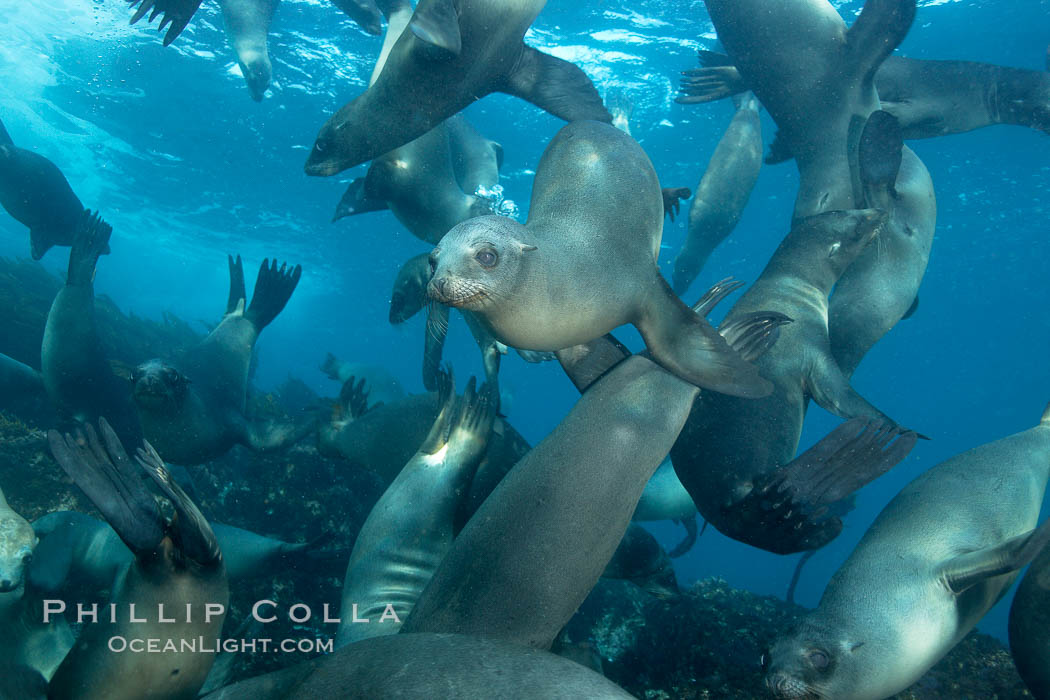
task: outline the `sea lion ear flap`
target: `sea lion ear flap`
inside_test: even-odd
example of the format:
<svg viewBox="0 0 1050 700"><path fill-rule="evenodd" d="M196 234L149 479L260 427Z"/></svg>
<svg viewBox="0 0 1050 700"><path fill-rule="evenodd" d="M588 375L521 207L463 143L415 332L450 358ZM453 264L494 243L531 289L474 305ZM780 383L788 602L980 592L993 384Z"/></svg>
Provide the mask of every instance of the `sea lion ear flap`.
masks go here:
<svg viewBox="0 0 1050 700"><path fill-rule="evenodd" d="M1050 540L1050 518L1035 529L994 546L956 556L940 565L940 575L949 589L958 596L973 586L988 579L1017 571L1027 565L1040 554Z"/></svg>
<svg viewBox="0 0 1050 700"><path fill-rule="evenodd" d="M408 26L416 37L438 51L435 57L450 58L459 55L462 48L457 5L457 0L434 0L430 2L422 2L418 5Z"/></svg>

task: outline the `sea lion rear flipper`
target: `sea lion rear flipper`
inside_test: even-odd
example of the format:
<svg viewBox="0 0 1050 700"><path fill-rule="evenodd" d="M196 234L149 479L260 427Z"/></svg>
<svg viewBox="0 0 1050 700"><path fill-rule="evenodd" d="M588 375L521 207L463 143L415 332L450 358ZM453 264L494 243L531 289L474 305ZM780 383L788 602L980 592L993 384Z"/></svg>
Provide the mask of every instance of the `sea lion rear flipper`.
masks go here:
<svg viewBox="0 0 1050 700"><path fill-rule="evenodd" d="M286 264L282 264L279 269L276 259L270 267L268 260L264 259L258 274L251 302L243 315L255 325L256 331L261 331L282 311L290 298L301 277L301 266L297 265L289 270Z"/></svg>
<svg viewBox="0 0 1050 700"><path fill-rule="evenodd" d="M131 550L136 553L155 550L165 535L162 518L154 498L142 478L141 474L133 465L116 435L104 418L98 421L105 447L89 423L75 436L68 434L64 436L54 430L49 431L48 440L53 455L61 467L97 507L109 524Z"/></svg>
<svg viewBox="0 0 1050 700"><path fill-rule="evenodd" d="M699 535L697 522L698 514L694 514L690 517L684 518L680 521L686 530L686 537L668 553L671 558L676 558L684 555L693 547Z"/></svg>
<svg viewBox="0 0 1050 700"><path fill-rule="evenodd" d="M707 67L683 71L679 87L680 95L675 98L675 102L682 104L688 104L707 103L746 93L750 87L734 65L730 65Z"/></svg>
<svg viewBox="0 0 1050 700"><path fill-rule="evenodd" d="M449 429L447 461L458 464L471 478L480 464L487 448L498 408L498 388L486 383L475 391L476 379L471 377L462 397L457 403L457 414ZM464 494L470 490L464 489Z"/></svg>
<svg viewBox="0 0 1050 700"><path fill-rule="evenodd" d="M896 196L895 183L900 169L904 144L900 125L896 117L886 111L878 110L870 115L862 130L858 147L858 167L861 186L867 206L879 208L889 211Z"/></svg>
<svg viewBox="0 0 1050 700"><path fill-rule="evenodd" d="M432 303L427 306L427 316L425 330L422 375L424 387L427 391L433 391L437 389L445 340L447 335L449 315L449 308L441 304Z"/></svg>
<svg viewBox="0 0 1050 700"><path fill-rule="evenodd" d="M849 29L846 36L849 54L860 74L868 79L872 78L886 57L892 53L905 37L914 19L916 11L916 0L867 0L857 20Z"/></svg>
<svg viewBox="0 0 1050 700"><path fill-rule="evenodd" d="M0 145L9 145L13 147L14 143L7 131L1 119L0 122Z"/></svg>
<svg viewBox="0 0 1050 700"><path fill-rule="evenodd" d="M338 203L332 219L332 223L347 216L388 209L388 203L384 200L371 197L367 194L366 178L356 178L348 186Z"/></svg>
<svg viewBox="0 0 1050 700"><path fill-rule="evenodd" d="M170 25L163 41L163 46L168 46L179 36L201 4L202 0L127 0L133 8L137 3L141 3L131 19L130 24L134 24L152 9L147 22L151 23L159 14L164 14L158 26L158 31L163 31L166 25Z"/></svg>
<svg viewBox="0 0 1050 700"><path fill-rule="evenodd" d="M92 284L94 278L97 261L100 256L109 252L108 242L113 229L101 218L97 212L93 213L89 210L84 210L78 222L68 263L67 284L80 286ZM36 257L38 242L35 230L31 234L34 258ZM50 247L49 241L44 250Z"/></svg>
<svg viewBox="0 0 1050 700"><path fill-rule="evenodd" d="M599 94L588 76L575 64L541 52L525 45L516 66L507 76L501 91L521 98L566 121L589 120L611 123L612 117L605 107Z"/></svg>
<svg viewBox="0 0 1050 700"><path fill-rule="evenodd" d="M976 551L959 555L943 563L938 567L941 577L950 590L958 595L975 585L987 579L1017 571L1027 565L1040 554L1050 541L1050 519L1046 519L1039 527L1026 533L1011 538L997 545Z"/></svg>
<svg viewBox="0 0 1050 700"><path fill-rule="evenodd" d="M434 48L449 56L458 56L461 50L461 38L456 0L429 0L418 3L408 27L417 38Z"/></svg>
<svg viewBox="0 0 1050 700"><path fill-rule="evenodd" d="M228 254L228 261L230 284L228 299L226 309L226 314L230 314L235 312L241 302L247 299L242 261L239 254L235 259Z"/></svg>

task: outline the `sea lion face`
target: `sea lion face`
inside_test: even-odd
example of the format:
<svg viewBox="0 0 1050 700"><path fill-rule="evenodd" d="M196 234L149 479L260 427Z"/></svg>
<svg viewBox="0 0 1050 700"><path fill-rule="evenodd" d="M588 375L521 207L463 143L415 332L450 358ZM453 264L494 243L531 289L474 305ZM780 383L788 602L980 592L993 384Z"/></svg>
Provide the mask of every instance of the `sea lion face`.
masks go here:
<svg viewBox="0 0 1050 700"><path fill-rule="evenodd" d="M270 84L272 75L272 68L270 60L266 53L261 51L240 51L239 56L239 67L250 91L253 99L258 102L262 100Z"/></svg>
<svg viewBox="0 0 1050 700"><path fill-rule="evenodd" d="M431 274L429 256L424 254L410 259L400 270L394 284L390 301L389 322L394 325L405 322L421 310L426 301L426 290Z"/></svg>
<svg viewBox="0 0 1050 700"><path fill-rule="evenodd" d="M766 685L774 697L786 700L829 700L842 697L866 698L865 685L877 685L869 670L858 662L858 655L868 651L863 641L851 641L838 638L829 631L803 623L794 633L777 641L769 652L763 656L763 666L766 671Z"/></svg>
<svg viewBox="0 0 1050 700"><path fill-rule="evenodd" d="M165 406L177 407L181 404L186 394L190 381L174 367L157 358L141 364L132 372L133 396L136 404L143 408L159 408Z"/></svg>
<svg viewBox="0 0 1050 700"><path fill-rule="evenodd" d="M441 303L458 308L477 311L497 301L511 297L525 271L523 264L525 257L537 247L523 243L523 237L529 235L525 227L505 217L489 216L468 220L450 230L430 254L431 277L427 287L428 296Z"/></svg>
<svg viewBox="0 0 1050 700"><path fill-rule="evenodd" d="M354 134L363 131L359 129L353 129L349 119L356 99L342 108L323 125L318 135L305 165L305 174L313 176L331 176L357 164L358 160L356 154L364 149L367 144L354 142Z"/></svg>
<svg viewBox="0 0 1050 700"><path fill-rule="evenodd" d="M22 586L27 568L32 559L33 553L38 540L30 524L24 519L10 511L6 511L0 518L0 594L14 591Z"/></svg>

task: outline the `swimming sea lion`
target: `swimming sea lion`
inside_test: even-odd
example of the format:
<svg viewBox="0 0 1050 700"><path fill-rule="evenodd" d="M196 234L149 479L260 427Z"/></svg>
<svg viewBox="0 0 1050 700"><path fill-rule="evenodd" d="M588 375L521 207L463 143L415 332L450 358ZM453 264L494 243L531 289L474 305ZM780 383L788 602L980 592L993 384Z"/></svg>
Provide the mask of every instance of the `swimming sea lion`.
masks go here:
<svg viewBox="0 0 1050 700"><path fill-rule="evenodd" d="M736 113L719 142L697 187L690 210L687 238L674 262L672 277L672 287L676 294L682 295L688 290L713 251L737 225L757 180L762 158L762 144L758 100L748 92L738 100Z"/></svg>
<svg viewBox="0 0 1050 700"><path fill-rule="evenodd" d="M538 167L526 225L502 217L490 216L469 220L453 228L430 254L434 270L427 293L438 302L473 312L499 342L526 349L552 351L588 342L627 322L636 325L657 362L696 385L741 396L765 396L772 386L728 347L725 340L672 293L655 266L662 234L664 209L659 182L646 154L630 136L608 124L589 121L571 123L560 130L545 151Z"/></svg>
<svg viewBox="0 0 1050 700"><path fill-rule="evenodd" d="M48 159L34 152L16 147L0 121L0 204L11 216L30 229L31 256L38 261L53 245L71 246L80 227L91 225L92 214L84 208L60 170ZM108 245L101 253L109 253Z"/></svg>
<svg viewBox="0 0 1050 700"><path fill-rule="evenodd" d="M673 597L679 593L679 587L670 556L647 529L631 521L615 552L602 573L602 578L627 580L636 585L655 597L663 599Z"/></svg>
<svg viewBox="0 0 1050 700"><path fill-rule="evenodd" d="M493 407L484 386L476 393L473 377L462 398L457 400L452 377L446 372L442 377L439 399L441 408L428 436L374 506L357 536L346 572L336 644L341 646L371 637L396 633L413 608L417 598L452 545L455 516L485 449L494 417ZM396 613L396 621L382 618L390 605ZM371 620L368 624L353 622L361 618Z"/></svg>
<svg viewBox="0 0 1050 700"><path fill-rule="evenodd" d="M279 0L219 0L228 39L237 56L238 64L254 100L261 101L270 84L272 71L267 42L270 24Z"/></svg>
<svg viewBox="0 0 1050 700"><path fill-rule="evenodd" d="M225 566L217 540L203 515L167 472L159 455L146 443L136 453L137 469L104 418L100 420L101 441L89 424L76 436L50 431L47 439L57 462L80 487L135 554L135 563L127 568L114 587L110 601L117 606L115 623L104 614L99 622L86 624L76 643L50 681L50 698L128 700L146 697L193 698L204 682L215 657L214 653L181 649L179 640L218 639L229 597ZM175 648L152 654L116 653L107 646L110 638L116 637L173 640ZM140 468L145 471L174 508L175 518L166 523L152 494L142 479ZM146 622L131 622L138 615ZM170 605L166 614L160 604Z"/></svg>
<svg viewBox="0 0 1050 700"><path fill-rule="evenodd" d="M207 700L313 700L319 697L338 697L350 700L392 700L396 698L499 698L503 700L568 700L578 698L598 700L629 700L630 695L597 673L574 662L547 652L497 640L456 634L397 634L367 639L308 662L234 684L206 696Z"/></svg>
<svg viewBox="0 0 1050 700"><path fill-rule="evenodd" d="M321 129L304 169L310 175L328 176L373 159L415 139L481 97L497 90L518 96L567 121L583 119L611 120L589 78L575 65L524 45L523 36L545 4L545 0L420 0L406 31L402 32L393 45L375 82L362 94L335 113ZM383 122L383 129L373 127Z"/></svg>
<svg viewBox="0 0 1050 700"><path fill-rule="evenodd" d="M365 381L369 391L368 397L371 404L382 403L390 403L405 397L405 392L399 380L388 370L383 366L343 361L328 352L320 368L329 378L343 385L346 381L352 378Z"/></svg>
<svg viewBox="0 0 1050 700"><path fill-rule="evenodd" d="M310 426L273 425L267 422L252 421L245 416L249 367L257 336L284 308L302 275L300 266L291 267L264 260L260 268L251 303L244 309L243 271L239 257L229 259L231 275L231 302L235 296L237 301L211 333L173 365L159 358L142 363L132 373L133 395L145 436L168 461L180 464L197 464L219 456L239 442L255 450L274 449L298 440Z"/></svg>
<svg viewBox="0 0 1050 700"><path fill-rule="evenodd" d="M1043 552L1034 560L1018 587L1011 605L1009 620L1009 640L1011 653L1018 670L1027 687L1038 700L1050 699L1050 637L1046 634L1050 626L1050 548L1044 548Z"/></svg>
<svg viewBox="0 0 1050 700"><path fill-rule="evenodd" d="M885 507L845 563L831 579L816 610L804 617L795 631L775 642L768 659L767 685L778 698L824 697L875 700L893 695L912 684L959 642L1007 591L1021 568L1029 563L1050 540L1050 520L1036 528L1050 469L1050 408L1036 427L959 454L918 476Z"/></svg>
<svg viewBox="0 0 1050 700"><path fill-rule="evenodd" d="M119 435L128 440L141 439L141 429L127 381L115 375L104 354L96 326L93 284L98 259L107 249L112 228L95 214L89 223L79 227L70 252L66 283L56 296L49 311L44 331L41 353L42 375L45 388L52 401L66 418L83 421L93 421L105 415Z"/></svg>
<svg viewBox="0 0 1050 700"><path fill-rule="evenodd" d="M7 594L17 591L23 587L27 568L32 560L38 540L29 523L10 507L1 490L0 493L0 594Z"/></svg>
<svg viewBox="0 0 1050 700"><path fill-rule="evenodd" d="M898 118L904 139L929 138L965 132L997 124L1014 124L1050 133L1050 72L1030 70L966 61L930 60L889 56L877 70L874 80L882 109ZM688 104L711 101L748 90L747 83L727 56L708 51L700 51L701 69L685 71L682 86L683 95L676 102ZM772 152L770 162L792 157L789 152Z"/></svg>

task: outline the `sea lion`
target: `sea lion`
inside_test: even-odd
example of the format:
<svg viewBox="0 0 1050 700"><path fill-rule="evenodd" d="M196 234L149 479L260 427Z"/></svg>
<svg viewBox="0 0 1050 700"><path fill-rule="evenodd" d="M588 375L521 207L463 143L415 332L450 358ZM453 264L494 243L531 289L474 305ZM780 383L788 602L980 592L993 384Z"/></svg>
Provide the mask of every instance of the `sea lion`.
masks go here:
<svg viewBox="0 0 1050 700"><path fill-rule="evenodd" d="M698 536L697 519L698 512L690 494L678 478L670 461L665 459L647 484L632 518L635 522L648 522L670 520L682 524L686 529L686 537L669 553L672 558L682 556L692 548Z"/></svg>
<svg viewBox="0 0 1050 700"><path fill-rule="evenodd" d="M265 675L243 681L205 696L209 700L312 700L319 697L338 697L350 700L392 700L396 698L499 698L503 700L567 700L579 698L598 700L628 700L631 696L607 679L575 662L547 652L491 639L455 634L399 634L372 638L345 647L332 654Z"/></svg>
<svg viewBox="0 0 1050 700"><path fill-rule="evenodd" d="M95 214L89 223L79 227L70 252L66 283L56 296L48 313L41 350L42 377L47 394L64 417L82 421L93 421L105 415L121 437L130 440L141 439L141 427L132 401L129 384L113 372L104 353L96 325L93 283L98 259L107 249L112 228Z"/></svg>
<svg viewBox="0 0 1050 700"><path fill-rule="evenodd" d="M238 64L254 101L261 101L270 85L272 69L267 42L270 24L278 4L280 0L219 0L228 39L237 56Z"/></svg>
<svg viewBox="0 0 1050 700"><path fill-rule="evenodd" d="M1029 127L1046 133L1050 132L1050 72L1023 69L966 61L929 60L889 55L877 70L874 79L882 109L898 118L904 139L930 138L965 132L997 124L1009 124ZM726 55L700 50L701 69L685 71L681 89L683 94L675 102L689 104L713 101L748 90L746 81ZM790 152L776 151L767 162L774 162L791 157Z"/></svg>
<svg viewBox="0 0 1050 700"><path fill-rule="evenodd" d="M796 630L774 643L768 658L767 685L778 698L824 697L875 700L893 695L911 685L958 643L1007 591L1021 569L1039 553L1050 539L1050 520L1036 528L1050 470L1050 408L1036 427L973 449L944 461L913 480L886 506L826 588L818 607L801 621Z"/></svg>
<svg viewBox="0 0 1050 700"><path fill-rule="evenodd" d="M611 120L589 78L576 65L524 45L523 36L545 4L545 0L458 0L420 0L407 29L400 34L386 58L381 73L366 91L335 113L322 127L304 168L308 175L328 176L373 159L415 139L481 97L497 90L518 96L567 121L583 119ZM383 129L373 127L383 122Z"/></svg>
<svg viewBox="0 0 1050 700"><path fill-rule="evenodd" d="M727 346L725 340L672 293L656 267L665 210L660 185L647 155L632 138L609 124L585 120L564 126L549 144L537 168L528 220L525 225L497 216L478 217L451 229L430 255L434 272L428 286L428 296L441 303L473 312L497 340L511 346L551 352L587 342L630 322L638 328L655 359L664 367L699 386L736 395L755 397L767 395L772 386Z"/></svg>
<svg viewBox="0 0 1050 700"><path fill-rule="evenodd" d="M679 587L670 556L647 529L631 521L615 552L602 573L602 578L626 580L636 585L654 597L665 599L679 594Z"/></svg>
<svg viewBox="0 0 1050 700"><path fill-rule="evenodd" d="M456 180L462 191L468 194L479 194L479 189L491 190L498 184L500 171L503 164L504 152L501 144L485 137L461 114L457 114L444 121L448 130L453 168Z"/></svg>
<svg viewBox="0 0 1050 700"><path fill-rule="evenodd" d="M494 418L493 406L484 385L477 393L473 377L462 398L457 400L451 374L444 373L438 397L441 409L426 439L373 507L356 539L346 572L336 644L342 646L370 637L396 633L411 611L417 598L452 545L456 512L468 489L473 473L484 454ZM392 606L397 619L387 619L385 614ZM355 623L354 619L369 619L369 624Z"/></svg>
<svg viewBox="0 0 1050 700"><path fill-rule="evenodd" d="M326 357L320 368L328 377L342 385L351 378L366 381L369 391L369 400L372 404L379 403L389 403L405 398L405 392L399 380L383 366L341 361L331 353L327 353Z"/></svg>
<svg viewBox="0 0 1050 700"><path fill-rule="evenodd" d="M1018 587L1011 605L1009 617L1009 641L1011 653L1018 670L1027 687L1038 700L1050 699L1050 637L1046 634L1050 626L1050 548L1044 548L1043 552L1034 560Z"/></svg>
<svg viewBox="0 0 1050 700"><path fill-rule="evenodd" d="M717 146L697 187L689 213L687 238L674 262L672 277L672 288L676 294L683 295L692 284L712 252L735 228L741 217L758 177L762 158L762 143L758 101L750 92L738 98L736 112Z"/></svg>
<svg viewBox="0 0 1050 700"><path fill-rule="evenodd" d="M18 591L24 587L26 570L33 558L33 554L38 540L30 524L10 507L2 491L0 491L0 594L6 594Z"/></svg>
<svg viewBox="0 0 1050 700"><path fill-rule="evenodd" d="M30 229L31 258L38 261L53 245L71 246L80 227L92 225L92 214L84 208L62 173L52 161L34 152L16 146L0 121L0 204L14 218ZM105 247L102 253L109 253L109 248Z"/></svg>
<svg viewBox="0 0 1050 700"><path fill-rule="evenodd" d="M332 0L332 4L352 19L366 32L373 35L379 35L382 31L382 16L375 0Z"/></svg>
<svg viewBox="0 0 1050 700"><path fill-rule="evenodd" d="M174 364L161 359L153 359L139 365L132 374L133 395L145 436L167 460L179 464L197 464L219 456L238 443L256 450L275 449L300 439L312 426L277 425L248 419L245 414L249 367L255 343L260 333L285 307L301 276L301 268L264 260L260 268L251 302L246 309L242 265L239 257L230 259L231 293L226 315L209 335Z"/></svg>
<svg viewBox="0 0 1050 700"><path fill-rule="evenodd" d="M199 509L169 476L160 455L147 443L137 451L136 461L174 508L175 518L166 523L155 499L105 419L100 419L101 441L89 424L75 436L51 430L47 439L57 462L87 495L136 556L134 564L127 568L114 587L110 602L116 605L116 622L106 618L87 625L51 680L48 697L115 700L147 697L193 698L202 686L214 661L214 653L181 649L178 640L217 639L221 631L229 593L224 562L216 537ZM107 645L112 637L174 640L174 647L159 654L114 653ZM139 614L144 621L131 622ZM167 613L159 605L169 604Z"/></svg>
<svg viewBox="0 0 1050 700"><path fill-rule="evenodd" d="M848 30L838 13L827 0L792 0L771 4L763 0L706 0L706 5L719 38L736 67L777 124L777 140L794 155L800 178L794 218L802 218L825 211L858 209L862 206L855 188L854 155L863 120L880 106L873 79L877 69L905 36L915 15L915 0L868 0L856 21ZM796 29L786 41L784 27Z"/></svg>
<svg viewBox="0 0 1050 700"><path fill-rule="evenodd" d="M389 321L392 325L401 324L411 318L427 304L426 288L430 278L429 253L422 253L407 260L400 268L395 279L390 298Z"/></svg>

